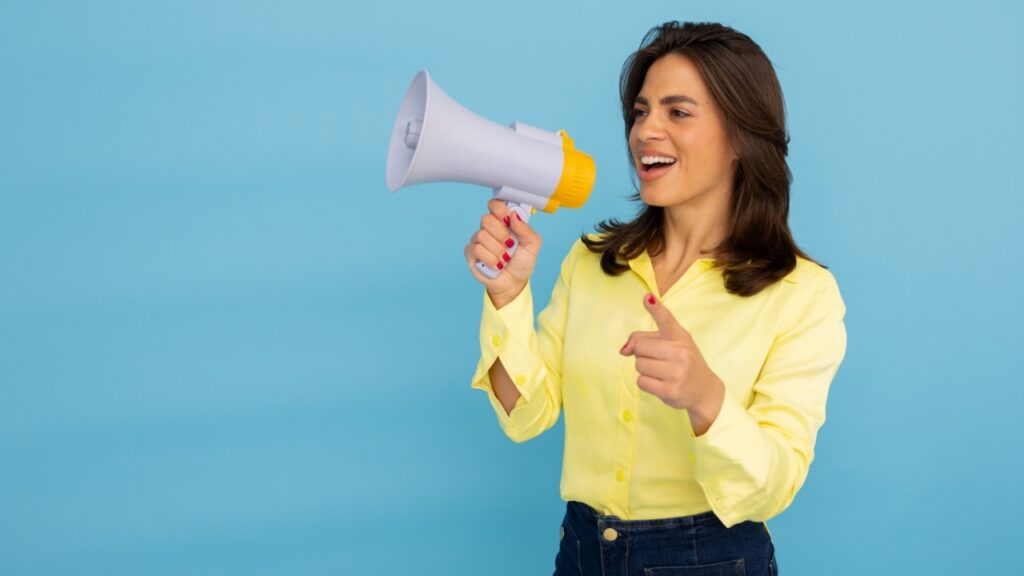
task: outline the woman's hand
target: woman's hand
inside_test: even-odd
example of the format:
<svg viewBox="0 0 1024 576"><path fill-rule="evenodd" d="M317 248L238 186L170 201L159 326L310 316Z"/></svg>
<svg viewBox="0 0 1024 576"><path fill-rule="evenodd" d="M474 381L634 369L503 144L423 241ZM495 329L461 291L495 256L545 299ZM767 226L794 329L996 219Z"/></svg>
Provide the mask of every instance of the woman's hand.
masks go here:
<svg viewBox="0 0 1024 576"><path fill-rule="evenodd" d="M537 255L542 245L541 237L506 206L504 201L493 199L488 202L489 212L482 217L480 228L471 238L464 251L468 266L473 276L485 286L493 304L499 309L516 298L525 287L534 269ZM490 267L499 270L499 275L493 279L487 278L475 266L477 259ZM511 240L511 232L515 233L519 240L519 245L514 255L508 256Z"/></svg>
<svg viewBox="0 0 1024 576"><path fill-rule="evenodd" d="M671 407L688 410L694 433L699 436L706 432L717 417L722 405L725 393L724 384L707 364L689 332L682 327L667 308L649 293L644 300L645 308L655 320L659 330L652 332L638 331L631 333L626 343L619 352L624 355L634 355L639 376L637 383L640 389L656 396Z"/></svg>

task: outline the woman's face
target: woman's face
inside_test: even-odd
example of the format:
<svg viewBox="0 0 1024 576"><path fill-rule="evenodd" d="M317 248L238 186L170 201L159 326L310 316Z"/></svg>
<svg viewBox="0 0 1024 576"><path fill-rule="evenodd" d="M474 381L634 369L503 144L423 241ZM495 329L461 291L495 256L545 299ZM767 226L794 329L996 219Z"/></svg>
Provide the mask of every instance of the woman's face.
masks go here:
<svg viewBox="0 0 1024 576"><path fill-rule="evenodd" d="M697 68L689 58L671 53L656 60L650 67L634 104L634 121L629 136L629 143L640 183L640 197L649 205L668 207L684 204L692 200L722 194L727 197L732 191L735 154L728 141L722 116Z"/></svg>

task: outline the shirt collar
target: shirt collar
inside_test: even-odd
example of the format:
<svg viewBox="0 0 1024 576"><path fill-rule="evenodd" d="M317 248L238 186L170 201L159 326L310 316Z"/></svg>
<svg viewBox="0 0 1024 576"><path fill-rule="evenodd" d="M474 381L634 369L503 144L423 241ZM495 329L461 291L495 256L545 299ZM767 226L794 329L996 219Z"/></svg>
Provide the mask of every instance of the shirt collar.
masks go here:
<svg viewBox="0 0 1024 576"><path fill-rule="evenodd" d="M650 292L663 298L665 296L658 293L657 283L649 253L645 248L636 258L627 261L630 267L646 284ZM714 258L699 258L695 263L699 275L713 268L714 266ZM676 290L680 283L686 277L685 273L669 290L669 292Z"/></svg>

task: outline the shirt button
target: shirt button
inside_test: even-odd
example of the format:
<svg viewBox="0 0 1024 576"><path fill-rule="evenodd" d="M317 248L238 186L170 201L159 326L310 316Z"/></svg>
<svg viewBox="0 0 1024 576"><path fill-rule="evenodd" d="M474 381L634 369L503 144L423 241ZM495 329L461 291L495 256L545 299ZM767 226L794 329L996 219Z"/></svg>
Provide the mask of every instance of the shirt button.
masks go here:
<svg viewBox="0 0 1024 576"><path fill-rule="evenodd" d="M622 418L624 422L631 422L633 419L633 413L629 410L625 410L622 415Z"/></svg>
<svg viewBox="0 0 1024 576"><path fill-rule="evenodd" d="M620 468L621 469L617 469L615 473L615 477L617 481L621 482L625 480L625 471Z"/></svg>
<svg viewBox="0 0 1024 576"><path fill-rule="evenodd" d="M618 534L616 530L612 528L606 528L603 532L603 538L607 541L611 542L617 540Z"/></svg>
<svg viewBox="0 0 1024 576"><path fill-rule="evenodd" d="M523 386L526 382L526 377L523 375L517 375L515 378L515 383L519 386Z"/></svg>
<svg viewBox="0 0 1024 576"><path fill-rule="evenodd" d="M497 335L494 335L491 340L494 347L500 347L501 345L501 337Z"/></svg>
<svg viewBox="0 0 1024 576"><path fill-rule="evenodd" d="M691 464L694 464L696 460L695 457L695 455L691 452L688 453L688 458Z"/></svg>

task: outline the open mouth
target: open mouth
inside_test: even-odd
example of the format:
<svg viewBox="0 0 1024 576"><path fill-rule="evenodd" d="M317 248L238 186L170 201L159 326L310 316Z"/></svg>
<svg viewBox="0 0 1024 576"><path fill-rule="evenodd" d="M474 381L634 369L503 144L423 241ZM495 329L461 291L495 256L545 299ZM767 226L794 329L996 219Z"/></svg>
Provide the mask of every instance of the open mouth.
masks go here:
<svg viewBox="0 0 1024 576"><path fill-rule="evenodd" d="M646 172L671 166L677 162L675 158L660 156L642 156L640 159L642 170Z"/></svg>

